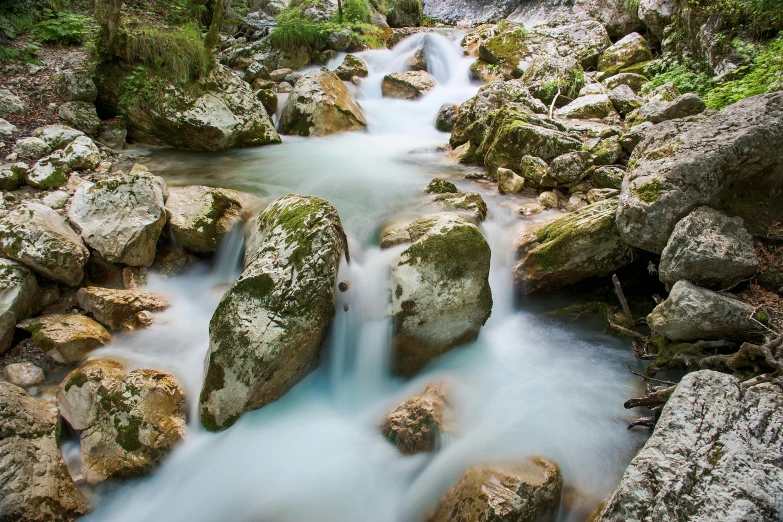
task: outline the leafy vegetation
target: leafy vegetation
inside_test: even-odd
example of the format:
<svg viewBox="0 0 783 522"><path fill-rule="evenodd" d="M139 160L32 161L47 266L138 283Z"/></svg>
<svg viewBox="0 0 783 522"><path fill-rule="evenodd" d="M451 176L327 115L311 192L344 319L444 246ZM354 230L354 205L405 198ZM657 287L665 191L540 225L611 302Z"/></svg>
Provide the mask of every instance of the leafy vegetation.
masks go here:
<svg viewBox="0 0 783 522"><path fill-rule="evenodd" d="M367 0L345 0L342 5L344 20L350 23L370 23L372 16L372 9Z"/></svg>
<svg viewBox="0 0 783 522"><path fill-rule="evenodd" d="M688 0L690 6L703 12L716 14L722 19L724 27L730 28L734 32L748 31L757 38L772 37L783 29L783 7L780 0Z"/></svg>
<svg viewBox="0 0 783 522"><path fill-rule="evenodd" d="M70 12L55 12L49 11L50 16L46 19L38 23L33 27L32 32L33 36L39 41L43 43L77 45L82 43L87 35L91 32L91 28L88 22L88 18L82 15Z"/></svg>
<svg viewBox="0 0 783 522"><path fill-rule="evenodd" d="M715 80L708 74L699 68L698 64L691 63L683 64L676 62L671 62L664 60L657 60L646 67L644 71L646 76L652 79L642 87L642 93L647 93L667 83L672 83L683 93L695 93L703 97L712 89L715 84Z"/></svg>
<svg viewBox="0 0 783 522"><path fill-rule="evenodd" d="M129 63L141 65L158 72L163 73L177 83L185 83L199 78L208 71L213 62L211 55L205 48L202 40L200 28L194 22L181 27L168 29L145 26L127 30L125 37L124 59Z"/></svg>

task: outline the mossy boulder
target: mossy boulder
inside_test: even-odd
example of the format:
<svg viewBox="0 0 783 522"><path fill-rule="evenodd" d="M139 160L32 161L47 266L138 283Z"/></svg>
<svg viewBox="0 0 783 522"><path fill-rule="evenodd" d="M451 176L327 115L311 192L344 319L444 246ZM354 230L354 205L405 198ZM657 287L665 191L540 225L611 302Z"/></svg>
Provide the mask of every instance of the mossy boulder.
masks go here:
<svg viewBox="0 0 783 522"><path fill-rule="evenodd" d="M427 186L424 191L425 194L456 194L460 192L455 185L451 182L447 180L440 178L434 178Z"/></svg>
<svg viewBox="0 0 783 522"><path fill-rule="evenodd" d="M269 116L271 117L275 115L278 105L278 94L271 89L260 89L255 92L255 96L263 105Z"/></svg>
<svg viewBox="0 0 783 522"><path fill-rule="evenodd" d="M297 82L289 96L280 116L279 128L283 134L293 134L303 136L323 136L337 133L363 130L367 124L359 103L340 79L325 67L307 73Z"/></svg>
<svg viewBox="0 0 783 522"><path fill-rule="evenodd" d="M138 369L128 373L122 363L111 359L95 359L68 374L60 384L57 396L60 414L76 430L80 431L81 468L87 483L95 484L110 478L121 479L149 474L166 456L177 442L184 438L186 425L185 421L186 407L184 393L180 384L170 374L152 369Z"/></svg>
<svg viewBox="0 0 783 522"><path fill-rule="evenodd" d="M67 182L71 170L65 158L65 154L63 150L58 150L39 160L29 169L25 173L25 180L27 184L32 187L45 190L58 188L64 186Z"/></svg>
<svg viewBox="0 0 783 522"><path fill-rule="evenodd" d="M642 106L641 100L637 97L632 89L627 85L619 85L609 92L608 96L617 111L620 115L624 116L637 109Z"/></svg>
<svg viewBox="0 0 783 522"><path fill-rule="evenodd" d="M104 260L135 266L150 266L154 260L157 241L166 222L164 199L166 192L165 182L159 177L146 174L134 174L104 179L94 183L85 183L79 186L72 199L68 214L69 219L80 232L83 239L89 246L98 251Z"/></svg>
<svg viewBox="0 0 783 522"><path fill-rule="evenodd" d="M484 162L490 176L494 178L497 169L501 167L517 171L523 157L530 155L549 161L563 154L581 149L581 141L574 138L559 130L555 127L539 125L540 121L528 114L506 109L501 109L494 118L491 126L488 130L482 145L485 152Z"/></svg>
<svg viewBox="0 0 783 522"><path fill-rule="evenodd" d="M435 125L436 129L442 132L451 132L453 129L459 113L459 108L457 105L448 103L441 106L436 117Z"/></svg>
<svg viewBox="0 0 783 522"><path fill-rule="evenodd" d="M19 162L15 165L0 165L0 190L10 191L18 189L25 181L25 174L29 171L29 167L24 162Z"/></svg>
<svg viewBox="0 0 783 522"><path fill-rule="evenodd" d="M629 72L628 68L634 65L652 60L652 55L646 40L638 33L632 33L625 36L603 52L598 62L598 69L602 74L604 78L610 77L622 71Z"/></svg>
<svg viewBox="0 0 783 522"><path fill-rule="evenodd" d="M383 97L411 100L418 99L435 87L436 83L434 77L425 71L410 71L403 73L391 73L384 76L381 86Z"/></svg>
<svg viewBox="0 0 783 522"><path fill-rule="evenodd" d="M606 166L615 164L619 160L623 153L623 149L619 139L617 136L613 136L601 140L591 148L589 151L592 157L592 163L597 166Z"/></svg>
<svg viewBox="0 0 783 522"><path fill-rule="evenodd" d="M551 176L550 169L546 162L540 158L529 155L521 157L519 168L519 175L532 185L542 187L553 187L557 185L556 180Z"/></svg>
<svg viewBox="0 0 783 522"><path fill-rule="evenodd" d="M499 168L497 171L498 189L501 194L516 194L522 191L525 185L525 178L519 176L509 169Z"/></svg>
<svg viewBox="0 0 783 522"><path fill-rule="evenodd" d="M354 77L363 78L369 76L368 67L365 61L355 55L347 54L344 59L341 65L334 71L338 78L344 81L350 81Z"/></svg>
<svg viewBox="0 0 783 522"><path fill-rule="evenodd" d="M587 174L588 169L592 166L592 158L589 152L583 151L574 151L559 156L553 160L550 165L550 176L556 181L558 185L574 185L583 179Z"/></svg>
<svg viewBox="0 0 783 522"><path fill-rule="evenodd" d="M56 408L30 396L21 388L7 382L0 381L0 459L3 463L0 497L2 501L2 518L9 521L26 522L69 522L85 514L89 509L89 505L73 481L58 446L58 437L61 428Z"/></svg>
<svg viewBox="0 0 783 522"><path fill-rule="evenodd" d="M460 214L475 222L482 221L487 217L487 206L482 196L476 192L469 192L465 193L459 192L455 194L442 194L434 196L433 201L449 210L455 211Z"/></svg>
<svg viewBox="0 0 783 522"><path fill-rule="evenodd" d="M538 229L523 240L520 247L520 260L514 269L514 280L517 290L523 294L541 293L566 287L589 277L605 276L631 262L631 250L621 239L615 224L617 199L608 199L587 206Z"/></svg>
<svg viewBox="0 0 783 522"><path fill-rule="evenodd" d="M576 98L585 84L585 71L574 57L565 57L546 55L540 55L534 59L525 71L521 78L533 95L549 106L557 98L556 106L566 105L568 101Z"/></svg>
<svg viewBox="0 0 783 522"><path fill-rule="evenodd" d="M20 321L39 311L42 292L33 273L19 262L0 257L0 355L11 347L14 334L14 326Z"/></svg>
<svg viewBox="0 0 783 522"><path fill-rule="evenodd" d="M26 158L36 160L50 153L52 150L48 144L39 138L35 137L28 137L17 140L17 141L13 148L13 152L22 158Z"/></svg>
<svg viewBox="0 0 783 522"><path fill-rule="evenodd" d="M621 189L625 171L618 167L600 167L593 171L591 179L593 185L599 189Z"/></svg>
<svg viewBox="0 0 783 522"><path fill-rule="evenodd" d="M111 335L105 328L95 321L81 314L61 314L57 313L38 317L20 322L17 327L30 332L35 343L42 351L61 364L70 364L77 363L91 351L111 341Z"/></svg>
<svg viewBox="0 0 783 522"><path fill-rule="evenodd" d="M68 101L61 106L58 113L61 120L72 127L77 129L91 136L96 136L100 131L101 121L97 113L96 107L91 102L77 101Z"/></svg>
<svg viewBox="0 0 783 522"><path fill-rule="evenodd" d="M499 32L479 45L478 54L479 59L500 69L505 79L519 78L523 72L519 66L521 59L528 54L528 39L524 26L515 24L508 24L506 30Z"/></svg>
<svg viewBox="0 0 783 522"><path fill-rule="evenodd" d="M0 220L0 253L10 258L21 262L43 277L72 286L78 285L84 277L84 268L89 257L89 252L79 236L58 213L46 206L38 203L25 202Z"/></svg>
<svg viewBox="0 0 783 522"><path fill-rule="evenodd" d="M606 79L602 82L605 88L610 91L622 85L625 85L631 88L634 93L639 93L644 85L650 80L647 77L640 74L628 73L620 73Z"/></svg>
<svg viewBox="0 0 783 522"><path fill-rule="evenodd" d="M420 217L406 227L412 244L404 250L391 271L392 310L395 333L393 342L396 373L408 376L415 374L434 358L453 347L475 340L481 327L491 315L492 297L488 279L490 264L490 247L477 227L458 214L445 213Z"/></svg>
<svg viewBox="0 0 783 522"><path fill-rule="evenodd" d="M260 408L278 399L317 366L327 328L335 313L334 301L337 272L341 256L347 253L346 240L337 211L326 201L320 198L288 195L273 202L260 214L247 242L244 272L219 303L210 323L210 349L206 375L200 398L201 423L209 430L221 430L230 427L244 411Z"/></svg>
<svg viewBox="0 0 783 522"><path fill-rule="evenodd" d="M97 168L101 160L101 156L100 151L92 139L86 136L78 136L70 143L65 147L63 160L71 170L89 170Z"/></svg>
<svg viewBox="0 0 783 522"><path fill-rule="evenodd" d="M557 516L563 484L563 478L557 465L550 460L540 457L532 457L527 459L494 464L477 464L466 470L455 486L448 491L433 515L428 518L428 522L465 522L482 521L505 522L554 522Z"/></svg>
<svg viewBox="0 0 783 522"><path fill-rule="evenodd" d="M783 93L778 92L745 99L703 119L669 121L647 128L641 141L633 151L618 207L617 224L623 240L631 245L657 253L663 250L677 222L699 206L709 206L732 216L742 217L749 232L762 234L770 226L781 219L780 188L783 178Z"/></svg>
<svg viewBox="0 0 783 522"><path fill-rule="evenodd" d="M173 237L182 248L195 253L206 253L216 251L220 240L231 228L245 219L259 200L251 195L231 190L201 186L190 186L186 187L170 187L166 207L169 217L168 223Z"/></svg>
<svg viewBox="0 0 783 522"><path fill-rule="evenodd" d="M55 124L37 128L33 130L32 135L41 139L49 145L54 150L64 148L76 138L85 134L83 132L64 125Z"/></svg>
<svg viewBox="0 0 783 522"><path fill-rule="evenodd" d="M575 0L573 9L577 15L586 15L600 21L606 28L611 39L619 39L632 32L643 29L644 25L640 19L637 8L637 4L629 3L625 0Z"/></svg>

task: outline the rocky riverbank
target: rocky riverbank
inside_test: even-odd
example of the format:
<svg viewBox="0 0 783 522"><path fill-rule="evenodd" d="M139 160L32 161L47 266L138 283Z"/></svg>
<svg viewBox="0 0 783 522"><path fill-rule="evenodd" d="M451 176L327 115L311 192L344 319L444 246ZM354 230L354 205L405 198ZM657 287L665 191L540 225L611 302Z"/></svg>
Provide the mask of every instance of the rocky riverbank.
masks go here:
<svg viewBox="0 0 783 522"><path fill-rule="evenodd" d="M762 34L695 3L578 1L571 5L539 3L547 16L532 18L530 2L483 5L450 1L368 6L368 14L346 23L333 4L250 2L246 12L211 12L202 32L167 23L163 14L126 6L118 35L104 13L95 19L97 50L63 46L40 50L41 63L4 65L0 95L0 368L0 455L11 464L0 475L0 520L72 520L88 512L95 485L152 474L191 430L229 431L242 415L278 401L319 367L340 297L353 283L338 276L351 262L350 240L334 202L303 193L272 198L208 186L170 186L135 147L141 144L207 151L278 145L281 141L363 132L373 124L359 91L375 70L357 53L373 46L409 45L406 36L462 23L461 50L474 59L469 74L483 86L462 104L445 103L430 125L442 132L446 158L473 171L459 188L445 178L422 180L425 211L388 216L375 242L389 261L387 281L391 373L405 379L420 377L433 362L476 340L493 313L492 250L483 223L491 212L480 191L498 193L527 231L514 240L513 286L519 302L575 288L617 288L618 301L577 302L557 313L600 314L645 365L646 395L628 400L626 408L646 408L628 427L648 427L653 434L631 463L616 489L591 515L575 498L590 497L565 480L562 465L543 453L507 461L473 462L427 515L427 520L554 520L560 515L591 520L775 520L783 516L781 450L783 383L783 268L780 261L783 208L778 201L783 172L783 94L775 83L723 107L725 87L757 73L757 58L775 44L768 28ZM211 319L204 379L197 399L170 373L94 355L94 351L151 326L171 304L171 296L145 289L148 274L175 278L214 256L227 234L241 226L246 240L241 274L223 296ZM459 406L447 383L433 382L377 420L377 432L403 455L434 456L460 431L453 419ZM377 88L390 103L412 104L433 95L444 80L431 42L421 37L399 69L379 77ZM718 83L702 96L655 68L674 53L699 57ZM753 58L721 48L712 41L734 27L737 39L757 47ZM79 443L78 466L68 466L58 447L64 437ZM292 39L291 26L318 33L308 40ZM198 404L198 414L188 427L187 398Z"/></svg>

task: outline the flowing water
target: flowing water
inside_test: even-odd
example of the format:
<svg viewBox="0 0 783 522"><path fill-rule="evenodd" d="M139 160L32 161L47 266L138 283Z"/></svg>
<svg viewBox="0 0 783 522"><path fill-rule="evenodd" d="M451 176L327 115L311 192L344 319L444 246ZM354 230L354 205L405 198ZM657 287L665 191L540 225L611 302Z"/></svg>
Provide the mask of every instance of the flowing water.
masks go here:
<svg viewBox="0 0 783 522"><path fill-rule="evenodd" d="M246 414L229 430L216 434L203 431L195 414L208 347L208 322L224 291L238 275L243 243L240 229L226 237L214 266L200 265L185 276L174 278L150 277L150 289L171 295L173 304L149 330L117 336L111 345L94 352L94 357L120 357L132 367L151 367L172 372L184 386L189 404L189 435L151 477L99 487L90 521L168 521L419 522L467 466L475 462L543 455L557 462L569 487L560 520L581 520L611 491L645 435L627 432L623 401L639 392L625 365L635 363L628 343L599 331L536 315L514 303L511 281L512 243L523 229L552 214L521 219L514 211L519 200L498 194L490 185L464 180L465 170L447 162L437 148L449 139L432 126L441 103L462 103L480 87L468 81L469 60L461 55L456 33L413 35L391 50L362 52L371 72L356 91L369 123L367 132L320 138L284 137L283 145L218 154L153 151L146 163L173 184L204 184L248 191L269 200L291 192L324 197L337 207L349 237L352 263L341 265L339 280L350 280L350 291L338 295L337 311L320 367L278 402ZM442 356L415 379L405 382L390 375L389 269L400 248L381 251L377 245L383 224L436 210L420 192L434 176L451 178L462 190L482 191L491 211L481 227L492 249L491 283L495 308L477 341ZM445 381L452 397L455 430L432 455L403 456L380 435L377 424L390 409L434 380ZM385 73L405 70L405 60L422 44L428 48L427 62L439 85L417 102L382 99L379 85Z"/></svg>

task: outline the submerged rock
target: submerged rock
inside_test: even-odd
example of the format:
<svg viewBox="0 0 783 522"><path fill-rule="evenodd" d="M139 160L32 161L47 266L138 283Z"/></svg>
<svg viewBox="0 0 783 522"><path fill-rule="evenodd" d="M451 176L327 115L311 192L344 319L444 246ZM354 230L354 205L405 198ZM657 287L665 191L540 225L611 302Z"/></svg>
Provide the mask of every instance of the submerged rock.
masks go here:
<svg viewBox="0 0 783 522"><path fill-rule="evenodd" d="M556 290L573 284L588 277L605 276L632 261L629 247L623 243L615 225L617 199L608 199L592 204L542 227L525 239L520 248L521 259L514 269L514 281L518 291L527 294Z"/></svg>
<svg viewBox="0 0 783 522"><path fill-rule="evenodd" d="M50 208L38 203L26 202L0 220L0 252L9 257L23 263L44 277L73 286L79 285L84 276L84 268L90 254L81 239L59 214Z"/></svg>
<svg viewBox="0 0 783 522"><path fill-rule="evenodd" d="M150 266L154 260L157 241L166 222L166 214L164 206L165 184L161 178L148 175L126 175L120 177L105 179L94 183L84 183L75 191L68 214L69 219L79 230L86 243L99 252L105 260L135 266Z"/></svg>
<svg viewBox="0 0 783 522"><path fill-rule="evenodd" d="M656 307L647 317L647 323L654 332L674 341L718 340L725 339L743 340L760 334L760 326L752 318L755 312L754 307L733 297L699 287L687 281L681 280L674 285L667 299Z"/></svg>
<svg viewBox="0 0 783 522"><path fill-rule="evenodd" d="M19 321L28 317L39 310L41 298L41 290L33 273L20 263L12 260L0 257L0 354L9 349L13 339L15 326Z"/></svg>
<svg viewBox="0 0 783 522"><path fill-rule="evenodd" d="M468 469L453 488L446 495L433 515L428 518L426 522L469 522L482 521L505 522L554 522L558 511L563 482L558 465L539 456L520 461L493 465L476 465Z"/></svg>
<svg viewBox="0 0 783 522"><path fill-rule="evenodd" d="M394 347L396 372L408 376L415 374L431 360L453 347L475 340L481 327L491 315L492 297L488 280L490 261L490 247L477 227L457 214L445 213L421 217L413 221L407 228L412 245L403 251L398 262L392 267L391 280L393 320L395 328Z"/></svg>
<svg viewBox="0 0 783 522"><path fill-rule="evenodd" d="M298 82L290 94L281 114L279 128L283 134L297 134L303 136L323 136L337 133L363 130L367 123L359 104L342 81L333 73L325 68L306 73Z"/></svg>
<svg viewBox="0 0 783 522"><path fill-rule="evenodd" d="M433 76L425 71L410 71L403 73L394 73L388 74L383 78L381 86L383 97L411 100L417 99L424 95L435 87L435 80Z"/></svg>
<svg viewBox="0 0 783 522"><path fill-rule="evenodd" d="M36 345L45 353L51 357L57 362L64 364L72 364L78 362L91 351L111 341L111 334L95 321L85 316L78 314L51 314L23 321L16 326L30 332Z"/></svg>
<svg viewBox="0 0 783 522"><path fill-rule="evenodd" d="M619 485L594 518L596 522L622 522L632 520L779 520L783 517L783 469L780 450L783 440L783 394L774 384L763 384L745 389L735 377L711 371L699 371L685 376L663 409L652 436L628 467Z"/></svg>
<svg viewBox="0 0 783 522"><path fill-rule="evenodd" d="M185 397L180 385L170 374L150 369L138 369L127 373L122 363L109 359L97 359L88 362L67 375L60 385L57 396L61 416L76 430L81 431L80 442L82 471L88 483L95 484L109 478L128 478L148 474L185 435Z"/></svg>
<svg viewBox="0 0 783 522"><path fill-rule="evenodd" d="M411 454L434 451L439 444L441 435L448 430L448 423L446 418L449 401L442 383L430 384L421 394L410 398L388 413L380 426L381 433L391 442L396 445L402 454Z"/></svg>
<svg viewBox="0 0 783 522"><path fill-rule="evenodd" d="M133 330L147 321L142 317L138 317L140 313L162 311L168 308L170 303L167 297L158 293L134 289L113 289L94 287L86 287L78 290L76 300L85 312L93 315L96 320L111 329L115 330L124 328Z"/></svg>
<svg viewBox="0 0 783 522"><path fill-rule="evenodd" d="M205 379L200 398L200 415L202 424L211 431L228 428L247 410L260 408L278 399L316 367L328 324L335 314L334 301L337 272L341 256L347 252L346 240L337 211L326 201L320 198L289 195L273 202L259 215L255 227L248 240L243 273L223 298L210 323L210 350Z"/></svg>
<svg viewBox="0 0 783 522"><path fill-rule="evenodd" d="M69 475L67 467L58 447L59 421L56 409L39 400L30 397L20 388L12 384L0 381L0 461L4 463L0 475L0 495L2 510L1 516L4 520L20 522L64 522L74 520L88 511L89 506Z"/></svg>

